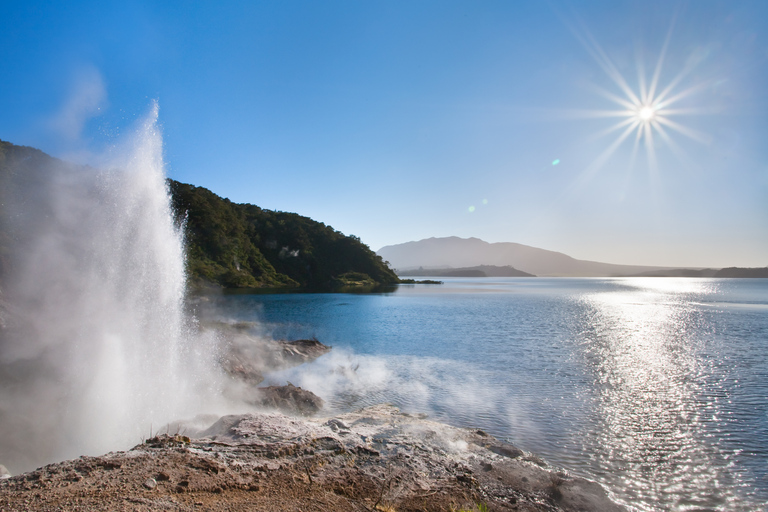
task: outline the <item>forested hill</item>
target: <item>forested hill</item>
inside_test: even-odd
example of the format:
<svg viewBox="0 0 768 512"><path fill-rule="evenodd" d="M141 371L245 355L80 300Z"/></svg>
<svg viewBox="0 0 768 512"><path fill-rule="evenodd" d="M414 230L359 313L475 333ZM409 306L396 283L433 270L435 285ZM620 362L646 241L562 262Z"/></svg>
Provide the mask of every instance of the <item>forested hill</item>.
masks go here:
<svg viewBox="0 0 768 512"><path fill-rule="evenodd" d="M226 288L267 288L298 287L317 290L335 290L346 286L368 288L378 285L398 283L399 279L378 256L356 237L345 235L322 223L297 214L264 210L251 204L235 204L203 188L168 180L177 221L185 223L189 281L193 287L218 286ZM15 213L4 210L7 202L2 200L7 194L14 194L13 184L22 181L28 184L38 180L44 184L49 170L56 166L71 166L75 171L85 169L52 157L34 148L16 145L0 140L0 291L3 283L3 274L11 271L10 251L16 246L7 222ZM39 210L44 214L46 196L38 194L32 200L41 202Z"/></svg>
<svg viewBox="0 0 768 512"><path fill-rule="evenodd" d="M188 270L192 281L198 284L213 283L228 288L259 287L298 287L322 290L329 290L347 286L367 287L383 284L395 284L400 280L381 258L355 236L347 236L322 223L294 213L265 210L250 204L238 204L218 196L204 188L168 180L177 220L186 222Z"/></svg>

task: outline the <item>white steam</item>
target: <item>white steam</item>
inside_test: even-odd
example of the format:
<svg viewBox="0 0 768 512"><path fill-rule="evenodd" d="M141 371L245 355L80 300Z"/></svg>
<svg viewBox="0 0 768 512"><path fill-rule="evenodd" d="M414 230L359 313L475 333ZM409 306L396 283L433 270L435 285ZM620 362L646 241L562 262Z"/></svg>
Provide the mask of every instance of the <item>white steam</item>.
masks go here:
<svg viewBox="0 0 768 512"><path fill-rule="evenodd" d="M234 382L222 372L218 350L227 341L198 330L184 309L185 274L182 230L174 224L165 179L156 104L132 137L99 164L99 170L55 161L46 166L31 165L8 176L0 197L13 241L11 260L12 275L5 274L0 299L12 309L0 331L0 462L16 474L56 460L128 448L167 424L206 413L221 414L249 410L247 384ZM269 375L267 384L290 381L324 397L328 414L389 401L409 412L427 411L438 419L465 426L488 424L494 418L503 418L497 432L509 431L509 423L522 416L500 390L487 386L495 377L484 370L437 358L355 356L337 348L312 363ZM295 258L297 251L285 247L282 256ZM72 112L89 112L86 102ZM69 116L77 126L83 116Z"/></svg>
<svg viewBox="0 0 768 512"><path fill-rule="evenodd" d="M493 385L498 376L475 365L436 357L397 355L365 355L334 348L332 352L304 366L271 373L267 378L268 383L275 385L288 382L314 392L326 401L325 412L331 415L382 403L391 403L408 413L427 413L431 418L457 426L482 428L503 437L512 432L525 432L527 437L535 438L538 434L536 426L528 420L531 404L521 405L512 400L505 389Z"/></svg>
<svg viewBox="0 0 768 512"><path fill-rule="evenodd" d="M50 128L60 137L64 140L71 142L79 140L81 136L86 123L89 119L99 114L107 101L107 93L102 75L96 68L88 66L79 70L75 77L72 92L62 107L49 122Z"/></svg>
<svg viewBox="0 0 768 512"><path fill-rule="evenodd" d="M216 364L215 340L194 334L184 315L183 305L185 282L182 230L174 225L164 174L161 134L157 128L157 105L105 171L57 163L49 168L13 175L4 199L14 235L14 274L9 277L4 292L6 301L14 307L14 320L0 341L0 461L16 473L53 460L129 447L167 422L221 407L223 378Z"/></svg>

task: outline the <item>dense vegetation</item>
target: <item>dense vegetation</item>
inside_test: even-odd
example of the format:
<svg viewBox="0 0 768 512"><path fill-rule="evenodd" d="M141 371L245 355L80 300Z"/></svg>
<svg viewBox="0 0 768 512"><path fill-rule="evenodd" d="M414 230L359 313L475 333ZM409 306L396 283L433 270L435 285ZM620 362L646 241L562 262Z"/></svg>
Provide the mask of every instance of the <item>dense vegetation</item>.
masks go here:
<svg viewBox="0 0 768 512"><path fill-rule="evenodd" d="M227 288L260 287L297 287L325 290L347 287L368 287L399 282L398 278L379 257L355 236L347 236L324 224L294 213L265 210L250 204L237 204L222 198L204 188L169 180L172 202L178 221L185 224L186 230L189 274L195 284L217 284Z"/></svg>
<svg viewBox="0 0 768 512"><path fill-rule="evenodd" d="M226 288L279 288L292 287L319 290L333 290L347 287L362 288L398 283L399 279L378 256L355 236L347 236L324 224L296 214L264 210L251 204L235 204L203 188L168 180L169 188L177 222L184 226L186 239L189 281L194 287L219 286ZM4 210L16 189L23 184L25 190L39 190L35 183L45 179L51 166L72 165L51 157L36 149L0 141L0 290L3 282L3 274L8 275L11 265L11 251L19 245L8 223L14 214ZM40 196L32 199L42 204L50 198Z"/></svg>

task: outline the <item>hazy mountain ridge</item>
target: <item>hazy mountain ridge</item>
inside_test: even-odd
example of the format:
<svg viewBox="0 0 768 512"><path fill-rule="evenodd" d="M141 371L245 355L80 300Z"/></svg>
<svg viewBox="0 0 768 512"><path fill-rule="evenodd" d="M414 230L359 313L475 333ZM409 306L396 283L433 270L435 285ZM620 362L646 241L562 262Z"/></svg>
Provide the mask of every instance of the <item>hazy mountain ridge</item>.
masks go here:
<svg viewBox="0 0 768 512"><path fill-rule="evenodd" d="M473 267L434 269L425 269L421 267L417 269L407 270L399 272L399 275L404 276L444 277L536 277L535 275L518 270L511 266L480 265Z"/></svg>
<svg viewBox="0 0 768 512"><path fill-rule="evenodd" d="M510 266L527 273L540 276L592 277L637 274L644 272L667 269L664 267L617 265L576 259L562 253L509 242L491 243L475 238L445 237L447 238L431 238L419 241L383 247L378 252L397 272L410 270L420 267L427 269L466 267L474 267L483 265L502 266Z"/></svg>
<svg viewBox="0 0 768 512"><path fill-rule="evenodd" d="M484 265L493 266L510 266L527 273L544 277L604 277L627 276L708 277L768 277L768 268L744 269L684 269L669 267L612 264L576 259L562 253L509 242L489 243L477 238L444 237L426 239L382 247L377 253L389 262L399 275L413 275L417 269L445 272L449 269L480 267Z"/></svg>
<svg viewBox="0 0 768 512"><path fill-rule="evenodd" d="M768 278L768 267L746 268L732 267L728 267L719 270L714 277L725 278Z"/></svg>

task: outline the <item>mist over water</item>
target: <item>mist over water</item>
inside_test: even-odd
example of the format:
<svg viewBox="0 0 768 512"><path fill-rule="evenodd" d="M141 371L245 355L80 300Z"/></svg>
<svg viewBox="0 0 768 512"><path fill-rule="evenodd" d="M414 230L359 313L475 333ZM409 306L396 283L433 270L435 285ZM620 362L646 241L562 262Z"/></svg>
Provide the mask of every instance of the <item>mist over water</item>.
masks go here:
<svg viewBox="0 0 768 512"><path fill-rule="evenodd" d="M371 295L340 295L318 294L233 296L224 298L229 311L243 319L260 319L263 332L286 337L314 336L334 346L334 351L307 366L270 375L276 384L287 381L310 388L328 401L327 408L340 410L388 401L409 412L421 412L454 425L481 428L576 474L602 483L620 501L642 511L697 510L743 511L764 510L768 501L768 401L768 359L768 281L756 279L629 278L625 279L455 278L440 286L402 286L394 293Z"/></svg>
<svg viewBox="0 0 768 512"><path fill-rule="evenodd" d="M224 381L216 365L216 341L213 335L200 335L184 312L185 275L183 237L171 214L162 158L162 138L157 125L157 105L129 138L104 158L99 170L57 162L44 169L34 169L12 175L3 199L14 239L11 275L7 276L3 292L13 318L0 343L0 461L14 473L29 470L45 463L86 454L98 454L135 445L168 422L221 407Z"/></svg>

